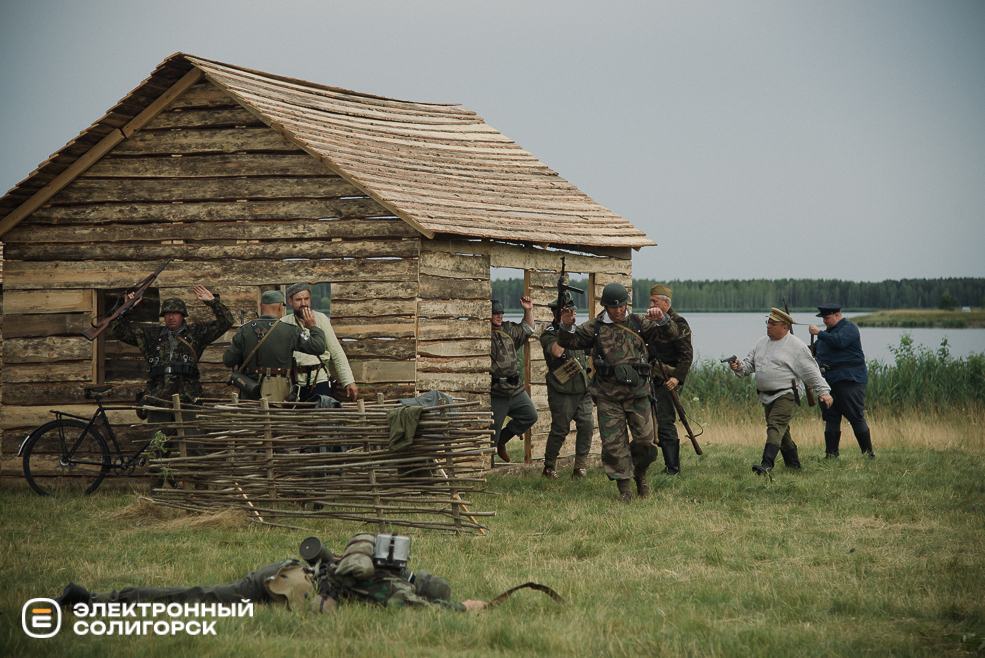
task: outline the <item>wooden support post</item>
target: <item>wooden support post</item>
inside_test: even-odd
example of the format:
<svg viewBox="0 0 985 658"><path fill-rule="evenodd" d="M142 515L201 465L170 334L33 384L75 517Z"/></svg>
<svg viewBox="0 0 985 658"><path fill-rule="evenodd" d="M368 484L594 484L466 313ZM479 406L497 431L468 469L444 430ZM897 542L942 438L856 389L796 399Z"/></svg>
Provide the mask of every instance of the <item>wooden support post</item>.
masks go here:
<svg viewBox="0 0 985 658"><path fill-rule="evenodd" d="M373 496L373 504L378 521L379 533L383 535L386 531L386 523L381 506L381 501L378 488L377 489L376 469L370 469L369 474L369 480Z"/></svg>
<svg viewBox="0 0 985 658"><path fill-rule="evenodd" d="M274 454L271 418L269 412L270 411L268 398L263 397L260 402L261 409L265 414L263 423L266 452L266 474L270 499L270 509L276 509L276 499L277 493L276 489L275 472L273 465Z"/></svg>

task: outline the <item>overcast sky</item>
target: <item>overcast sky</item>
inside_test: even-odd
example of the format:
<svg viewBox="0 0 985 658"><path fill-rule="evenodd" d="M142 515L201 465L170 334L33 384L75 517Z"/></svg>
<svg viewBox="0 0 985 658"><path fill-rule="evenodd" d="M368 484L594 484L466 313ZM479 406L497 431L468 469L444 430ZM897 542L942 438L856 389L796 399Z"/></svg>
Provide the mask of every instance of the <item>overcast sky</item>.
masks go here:
<svg viewBox="0 0 985 658"><path fill-rule="evenodd" d="M836 278L861 281L985 275L985 0L639 1L345 1L170 0L166 2L8 0L0 10L0 195L10 189L146 78L168 56L178 51L277 74L404 100L462 103L603 205L626 218L660 245L634 253L634 275L658 279Z"/></svg>

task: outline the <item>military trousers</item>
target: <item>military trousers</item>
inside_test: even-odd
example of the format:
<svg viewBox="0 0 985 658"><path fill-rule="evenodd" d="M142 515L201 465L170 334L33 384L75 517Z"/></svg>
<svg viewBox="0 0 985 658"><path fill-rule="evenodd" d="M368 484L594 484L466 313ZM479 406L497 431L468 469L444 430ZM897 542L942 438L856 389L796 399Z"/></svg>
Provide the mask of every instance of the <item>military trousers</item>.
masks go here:
<svg viewBox="0 0 985 658"><path fill-rule="evenodd" d="M284 563L280 562L266 565L255 572L250 572L240 579L229 583L215 586L173 587L127 587L117 591L94 594L94 602L114 602L131 603L156 601L170 603L211 602L226 603L242 602L247 599L256 603L265 603L273 600L263 584L266 580L275 576Z"/></svg>
<svg viewBox="0 0 985 658"><path fill-rule="evenodd" d="M867 384L850 381L831 383L831 394L834 400L830 408L822 408L822 418L825 422L825 432L840 431L842 417L846 418L851 425L856 436L869 430L865 417L865 395Z"/></svg>
<svg viewBox="0 0 985 658"><path fill-rule="evenodd" d="M797 447L791 436L789 426L793 415L797 408L797 404L793 392L781 396L769 404L764 404L764 409L767 428L767 443L779 446L782 452Z"/></svg>
<svg viewBox="0 0 985 658"><path fill-rule="evenodd" d="M675 423L677 417L676 410L671 393L661 382L653 387L654 397L656 401L654 412L657 427L656 432L658 444L679 441L679 433Z"/></svg>
<svg viewBox="0 0 985 658"><path fill-rule="evenodd" d="M551 415L551 426L545 449L545 461L550 465L554 464L570 430L571 421L575 422L576 434L575 449L576 455L585 455L589 454L594 429L593 406L590 394L586 391L580 394L570 394L558 392L548 387L548 402Z"/></svg>
<svg viewBox="0 0 985 658"><path fill-rule="evenodd" d="M650 400L647 396L636 397L623 400L614 400L599 396L596 401L602 449L602 463L606 474L610 480L628 480L634 476L634 467L646 468L656 459L658 451L654 443L654 430Z"/></svg>
<svg viewBox="0 0 985 658"><path fill-rule="evenodd" d="M493 414L493 445L497 444L501 435L506 436L520 436L534 425L538 418L538 413L529 396L525 391L521 392L509 398L493 395L491 397L491 406ZM508 415L511 420L504 428L503 423Z"/></svg>

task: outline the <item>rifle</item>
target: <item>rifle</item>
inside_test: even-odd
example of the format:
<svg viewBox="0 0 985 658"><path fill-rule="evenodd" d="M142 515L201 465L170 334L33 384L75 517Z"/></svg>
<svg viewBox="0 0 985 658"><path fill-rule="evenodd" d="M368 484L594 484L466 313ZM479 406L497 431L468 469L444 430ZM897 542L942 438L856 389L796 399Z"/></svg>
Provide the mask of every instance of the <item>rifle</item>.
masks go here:
<svg viewBox="0 0 985 658"><path fill-rule="evenodd" d="M567 284L565 270L565 257L561 256L562 266L559 275L557 286L557 307L554 311L554 322L555 330L559 329L561 312L567 302L565 298L568 291L573 291L580 294L584 294L584 290Z"/></svg>
<svg viewBox="0 0 985 658"><path fill-rule="evenodd" d="M160 274L176 258L172 257L165 262L152 274L139 283L134 289L132 299L127 298L127 292L123 293L110 313L98 323L91 323L91 327L80 333L90 341L97 337L116 319L135 305Z"/></svg>
<svg viewBox="0 0 985 658"><path fill-rule="evenodd" d="M805 381L805 390L809 407L813 407L817 404L812 391ZM782 297L785 312L790 315L788 307L784 297ZM794 380L794 385L795 397L800 397L797 392L796 381ZM791 324L790 333L793 334L793 327ZM812 336L812 346L813 344L813 334ZM799 405L799 398L798 402Z"/></svg>
<svg viewBox="0 0 985 658"><path fill-rule="evenodd" d="M697 455L702 455L703 451L698 443L696 436L690 427L686 417L686 414L683 408L676 390L669 389L671 397L681 422L685 428L688 437ZM659 364L665 380L669 379L664 363L658 359L657 362Z"/></svg>

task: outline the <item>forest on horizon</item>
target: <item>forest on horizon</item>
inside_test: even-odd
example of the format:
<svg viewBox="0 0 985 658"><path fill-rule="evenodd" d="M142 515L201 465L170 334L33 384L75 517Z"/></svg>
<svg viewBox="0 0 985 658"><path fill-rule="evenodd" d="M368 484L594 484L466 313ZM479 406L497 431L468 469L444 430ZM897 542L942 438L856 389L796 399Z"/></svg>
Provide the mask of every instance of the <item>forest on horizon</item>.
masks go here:
<svg viewBox="0 0 985 658"><path fill-rule="evenodd" d="M649 279L634 279L632 295L634 300L648 300L650 287L661 282L673 290L673 307L679 311L702 312L752 312L782 306L784 298L791 311L806 311L825 303L839 303L847 311L870 311L888 309L937 309L944 301L958 307L982 307L985 303L985 278L954 278L885 280L880 282L859 282L825 279L682 280L656 281ZM502 300L507 309L519 309L518 299L523 295L523 279L492 280L492 298ZM587 307L587 296L575 294L575 303L582 309ZM572 280L569 284L583 289L587 288L588 279Z"/></svg>

